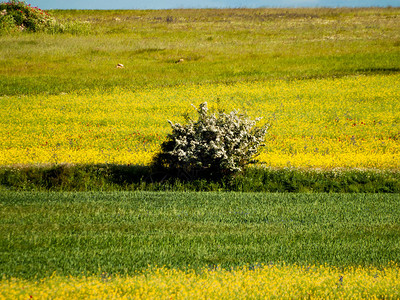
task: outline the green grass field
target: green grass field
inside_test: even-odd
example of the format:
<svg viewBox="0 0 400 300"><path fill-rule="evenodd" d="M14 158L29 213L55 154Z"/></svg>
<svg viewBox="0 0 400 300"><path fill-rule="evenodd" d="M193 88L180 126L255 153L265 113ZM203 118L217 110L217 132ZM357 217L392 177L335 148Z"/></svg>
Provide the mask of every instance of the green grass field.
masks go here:
<svg viewBox="0 0 400 300"><path fill-rule="evenodd" d="M285 263L302 265L325 264L338 267L353 266L385 266L391 262L400 263L399 195L359 194L286 194L264 193L172 193L148 192L89 193L21 193L0 194L1 211L0 222L0 250L1 254L0 275L28 278L48 276L55 272L59 275L100 274L104 272L111 274L132 274L149 266L162 266L179 269L197 269L220 266L226 268L248 265Z"/></svg>
<svg viewBox="0 0 400 300"><path fill-rule="evenodd" d="M284 79L333 78L350 75L392 74L400 72L400 41L399 8L322 9L269 9L195 10L111 11L53 11L54 16L62 20L75 20L86 22L90 27L90 34L74 35L20 34L16 36L0 36L0 95L40 94L51 94L67 93L72 91L109 90L119 87L135 90L141 88L171 86L184 84L219 83ZM125 69L115 69L118 63L124 64ZM184 63L176 63L182 58Z"/></svg>

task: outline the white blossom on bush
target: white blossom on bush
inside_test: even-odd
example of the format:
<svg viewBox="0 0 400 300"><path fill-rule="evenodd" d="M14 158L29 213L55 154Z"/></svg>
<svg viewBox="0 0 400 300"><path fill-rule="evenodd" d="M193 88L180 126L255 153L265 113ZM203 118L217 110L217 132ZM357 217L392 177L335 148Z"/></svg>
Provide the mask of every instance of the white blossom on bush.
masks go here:
<svg viewBox="0 0 400 300"><path fill-rule="evenodd" d="M188 125L183 125L169 121L173 131L168 136L166 141L161 146L161 152L154 158L154 165L161 168L180 172L184 172L192 177L198 174L205 175L217 176L230 174L242 171L245 166L252 162L264 140L269 126L255 127L260 118L253 120L235 110L229 113L208 114L207 102L203 102L197 110L199 117L197 121L189 120Z"/></svg>

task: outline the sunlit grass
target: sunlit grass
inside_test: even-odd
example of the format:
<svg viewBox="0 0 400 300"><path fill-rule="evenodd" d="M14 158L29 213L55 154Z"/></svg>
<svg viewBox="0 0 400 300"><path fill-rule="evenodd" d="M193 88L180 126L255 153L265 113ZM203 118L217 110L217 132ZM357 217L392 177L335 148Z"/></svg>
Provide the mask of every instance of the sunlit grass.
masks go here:
<svg viewBox="0 0 400 300"><path fill-rule="evenodd" d="M0 248L1 256L0 273L7 276L33 279L47 277L54 272L61 276L72 275L90 275L104 272L112 274L131 275L150 266L165 266L169 268L198 270L210 265L219 265L223 268L239 267L248 264L285 262L289 264L307 265L311 264L341 267L360 266L385 266L391 262L400 263L399 207L397 194L296 193L170 192L4 192L0 194Z"/></svg>
<svg viewBox="0 0 400 300"><path fill-rule="evenodd" d="M90 35L70 35L22 34L10 36L0 36L0 95L47 94L97 89L108 90L117 86L133 90L150 86L157 87L193 84L232 82L255 80L326 78L358 74L391 74L400 72L400 35L399 8L377 8L343 9L255 9L121 11L53 11L58 19L85 22L91 27ZM126 65L123 70L115 68L118 63ZM182 58L184 63L175 63Z"/></svg>

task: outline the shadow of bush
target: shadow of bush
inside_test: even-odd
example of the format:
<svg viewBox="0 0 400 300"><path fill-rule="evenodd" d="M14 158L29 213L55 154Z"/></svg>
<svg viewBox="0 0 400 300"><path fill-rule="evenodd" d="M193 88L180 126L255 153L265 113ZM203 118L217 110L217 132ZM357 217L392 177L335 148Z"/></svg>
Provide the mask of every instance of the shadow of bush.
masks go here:
<svg viewBox="0 0 400 300"><path fill-rule="evenodd" d="M312 170L305 170L290 168L277 169L253 167L247 168L242 174L218 178L212 178L200 177L195 179L178 176L172 172L171 173L155 171L148 166L138 165L94 164L77 165L65 164L56 165L40 165L0 167L0 190L31 191L120 191L124 190L129 191L139 190L146 191L227 191L250 192L295 192L354 193L400 193L400 172L396 171L362 170L328 170L324 171Z"/></svg>

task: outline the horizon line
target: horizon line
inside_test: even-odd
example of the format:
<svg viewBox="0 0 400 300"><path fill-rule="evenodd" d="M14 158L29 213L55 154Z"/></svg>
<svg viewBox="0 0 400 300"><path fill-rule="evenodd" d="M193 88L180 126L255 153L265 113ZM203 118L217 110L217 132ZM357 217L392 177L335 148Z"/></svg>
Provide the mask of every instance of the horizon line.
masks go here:
<svg viewBox="0 0 400 300"><path fill-rule="evenodd" d="M382 6L376 5L378 6L271 6L249 7L244 6L232 7L186 7L164 8L49 8L44 10L108 10L112 11L119 10L169 10L192 10L223 9L346 9L346 8L350 9L387 8L400 8L400 4L399 6L388 5Z"/></svg>

